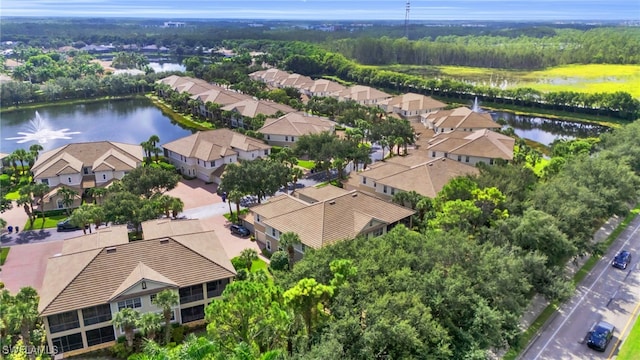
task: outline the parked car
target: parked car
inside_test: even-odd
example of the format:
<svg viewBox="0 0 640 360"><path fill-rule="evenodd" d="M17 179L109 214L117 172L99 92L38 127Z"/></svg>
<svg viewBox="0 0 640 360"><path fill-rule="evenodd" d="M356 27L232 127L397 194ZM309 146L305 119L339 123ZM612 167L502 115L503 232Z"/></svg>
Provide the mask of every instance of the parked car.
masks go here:
<svg viewBox="0 0 640 360"><path fill-rule="evenodd" d="M623 250L614 258L612 262L612 266L621 269L625 270L630 263L632 258L632 257L631 253L629 251Z"/></svg>
<svg viewBox="0 0 640 360"><path fill-rule="evenodd" d="M81 228L71 223L69 218L66 219L57 223L57 230L58 232L67 231L71 231L80 230Z"/></svg>
<svg viewBox="0 0 640 360"><path fill-rule="evenodd" d="M604 352L612 338L615 328L613 325L603 321L601 321L588 333L588 339L587 343L588 347L598 351Z"/></svg>
<svg viewBox="0 0 640 360"><path fill-rule="evenodd" d="M230 230L232 234L244 237L246 237L250 235L250 231L245 227L241 225L236 224L232 224L230 228Z"/></svg>

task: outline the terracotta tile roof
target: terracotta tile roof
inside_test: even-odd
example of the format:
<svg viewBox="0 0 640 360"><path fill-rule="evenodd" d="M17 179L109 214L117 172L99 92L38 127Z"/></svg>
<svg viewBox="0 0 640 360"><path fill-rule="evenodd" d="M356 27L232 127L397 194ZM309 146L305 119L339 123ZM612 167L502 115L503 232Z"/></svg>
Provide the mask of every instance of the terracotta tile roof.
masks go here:
<svg viewBox="0 0 640 360"><path fill-rule="evenodd" d="M201 232L204 231L200 220L195 219L173 220L164 218L160 219L146 221L141 224L142 229L145 239L149 239L160 238L169 234L174 235L181 235Z"/></svg>
<svg viewBox="0 0 640 360"><path fill-rule="evenodd" d="M261 80L265 82L279 82L287 78L291 74L287 72L280 70L276 68L270 68L272 69L263 70L259 71L249 74L249 77L256 80Z"/></svg>
<svg viewBox="0 0 640 360"><path fill-rule="evenodd" d="M302 112L292 112L275 119L266 119L264 126L257 131L264 134L299 136L313 134L318 134L327 131L332 132L335 128L336 122L332 121L327 118L310 115Z"/></svg>
<svg viewBox="0 0 640 360"><path fill-rule="evenodd" d="M352 191L343 195L307 206L298 210L293 211L265 220L265 224L274 228L281 232L291 231L298 234L303 244L316 249L340 240L353 239L363 232L370 222L390 224L399 221L412 215L415 211L379 199L359 191Z"/></svg>
<svg viewBox="0 0 640 360"><path fill-rule="evenodd" d="M357 102L361 101L374 100L380 100L387 99L391 97L391 95L371 87L359 85L356 85L336 92L331 95L337 97L340 99L349 99L353 100Z"/></svg>
<svg viewBox="0 0 640 360"><path fill-rule="evenodd" d="M444 103L427 96L421 94L411 93L407 93L377 103L386 106L388 111L394 110L397 111L415 111L423 109L438 109L444 108L448 105Z"/></svg>
<svg viewBox="0 0 640 360"><path fill-rule="evenodd" d="M333 93L341 91L347 88L346 87L336 82L330 80L324 79L316 79L310 87L304 88L313 93Z"/></svg>
<svg viewBox="0 0 640 360"><path fill-rule="evenodd" d="M206 161L211 161L238 153L236 149L244 151L250 151L264 149L264 150L272 148L261 141L241 134L228 129L217 129L208 131L199 132L162 145L163 148L187 157L197 158Z"/></svg>
<svg viewBox="0 0 640 360"><path fill-rule="evenodd" d="M474 129L485 128L489 129L494 128L501 128L501 126L494 121L489 113L481 113L475 112L465 107L461 107L451 110L441 110L429 113L422 116L423 122L429 122L435 124L436 127L442 128L465 129L463 128Z"/></svg>
<svg viewBox="0 0 640 360"><path fill-rule="evenodd" d="M453 133L444 133L437 136L432 140L432 144L427 150L445 152L456 155L472 156L497 159L512 160L515 142L514 138L486 129L475 131L471 133L466 132L467 136L461 139L459 133L449 137L445 136Z"/></svg>
<svg viewBox="0 0 640 360"><path fill-rule="evenodd" d="M252 118L259 114L263 114L268 116L275 115L279 111L286 113L295 112L296 110L290 106L270 101L249 99L238 102L220 108L225 111L237 111L240 115Z"/></svg>
<svg viewBox="0 0 640 360"><path fill-rule="evenodd" d="M297 198L301 196L311 199L316 202L328 200L339 196L344 194L348 192L348 191L338 187L334 186L330 186L325 186L319 187L311 186L307 187L294 191L291 195Z"/></svg>
<svg viewBox="0 0 640 360"><path fill-rule="evenodd" d="M153 278L173 283L180 287L184 287L234 276L235 272L222 246L213 231L207 231L177 235L168 232L159 238L122 243L111 246L56 256L49 259L41 293L41 297L38 309L41 316L49 315L107 303L118 290L131 283L133 274L141 272ZM140 268L140 263L144 264L144 269Z"/></svg>
<svg viewBox="0 0 640 360"><path fill-rule="evenodd" d="M280 81L279 86L282 87L289 87L298 88L311 86L311 84L315 81L309 77L302 75L293 73L288 76L288 77Z"/></svg>
<svg viewBox="0 0 640 360"><path fill-rule="evenodd" d="M191 98L200 100L204 103L210 102L218 104L224 106L240 102L240 101L254 99L250 96L237 92L232 91L219 87L215 87L212 85L213 88L199 93L192 96Z"/></svg>
<svg viewBox="0 0 640 360"><path fill-rule="evenodd" d="M139 262L129 275L114 292L110 297L109 302L116 300L121 295L141 281L144 280L149 280L167 285L173 287L179 287L176 283L154 270L150 268L141 262Z"/></svg>
<svg viewBox="0 0 640 360"><path fill-rule="evenodd" d="M402 171L379 180L376 182L404 191L415 191L424 196L434 198L437 194L451 179L461 176L478 174L479 170L475 167L449 159L443 158L436 158L424 163L413 166Z"/></svg>
<svg viewBox="0 0 640 360"><path fill-rule="evenodd" d="M35 178L44 178L56 176L62 174L69 174L81 172L83 167L96 165L99 166L108 159L113 162L111 166L105 166L110 170L112 166L115 170L127 170L132 169L142 162L143 158L143 151L141 146L110 141L98 141L100 142L77 143L73 143L42 153L32 168Z"/></svg>
<svg viewBox="0 0 640 360"><path fill-rule="evenodd" d="M294 197L284 194L269 199L268 202L252 207L250 211L268 219L278 215L289 213L289 212L301 209L307 206L308 204Z"/></svg>
<svg viewBox="0 0 640 360"><path fill-rule="evenodd" d="M126 225L112 225L112 226L100 229L90 234L83 235L65 240L62 247L62 254L65 255L103 248L128 243L128 231Z"/></svg>

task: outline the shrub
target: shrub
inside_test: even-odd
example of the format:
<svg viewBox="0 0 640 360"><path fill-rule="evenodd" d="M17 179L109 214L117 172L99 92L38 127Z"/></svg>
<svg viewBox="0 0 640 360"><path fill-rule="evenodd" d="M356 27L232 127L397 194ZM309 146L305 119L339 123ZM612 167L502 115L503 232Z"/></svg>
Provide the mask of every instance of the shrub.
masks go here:
<svg viewBox="0 0 640 360"><path fill-rule="evenodd" d="M245 280L249 277L248 276L249 273L246 268L241 269L237 270L236 280L240 281Z"/></svg>
<svg viewBox="0 0 640 360"><path fill-rule="evenodd" d="M150 164L150 167L156 168L160 168L168 171L175 172L176 172L176 170L175 166L171 164L166 162L161 161L159 162Z"/></svg>
<svg viewBox="0 0 640 360"><path fill-rule="evenodd" d="M284 251L276 251L271 255L270 262L270 268L274 270L280 270L280 271L284 270L288 268L288 254Z"/></svg>
<svg viewBox="0 0 640 360"><path fill-rule="evenodd" d="M268 250L265 248L264 247L261 251L262 255L268 259L270 259L272 255L272 253Z"/></svg>
<svg viewBox="0 0 640 360"><path fill-rule="evenodd" d="M9 175L5 174L1 174L0 177L0 187L5 188L10 188L11 184L11 179Z"/></svg>
<svg viewBox="0 0 640 360"><path fill-rule="evenodd" d="M123 342L118 341L117 343L110 348L110 350L114 357L121 359L127 359L131 354L132 356L132 351L127 348L126 346L126 342L127 341Z"/></svg>
<svg viewBox="0 0 640 360"><path fill-rule="evenodd" d="M182 343L184 339L185 328L186 327L178 324L172 329L172 342L177 343Z"/></svg>
<svg viewBox="0 0 640 360"><path fill-rule="evenodd" d="M231 259L231 262L237 272L238 271L241 269L246 269L247 267L246 261L238 256Z"/></svg>

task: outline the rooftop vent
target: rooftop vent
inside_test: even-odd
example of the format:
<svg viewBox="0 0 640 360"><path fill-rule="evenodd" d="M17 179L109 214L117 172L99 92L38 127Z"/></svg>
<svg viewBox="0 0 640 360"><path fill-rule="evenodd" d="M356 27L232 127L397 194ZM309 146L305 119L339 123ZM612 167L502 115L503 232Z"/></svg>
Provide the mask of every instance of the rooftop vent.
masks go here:
<svg viewBox="0 0 640 360"><path fill-rule="evenodd" d="M335 204L335 200L333 200L329 201L330 206L331 205L334 205Z"/></svg>
<svg viewBox="0 0 640 360"><path fill-rule="evenodd" d="M441 160L442 160L443 162L447 159L443 157Z"/></svg>
<svg viewBox="0 0 640 360"><path fill-rule="evenodd" d="M169 242L169 240L167 239L162 239L161 241L160 239L160 244L168 244Z"/></svg>
<svg viewBox="0 0 640 360"><path fill-rule="evenodd" d="M358 195L357 193L354 193L350 196L355 197L359 196Z"/></svg>
<svg viewBox="0 0 640 360"><path fill-rule="evenodd" d="M114 247L108 247L110 248L106 248L106 252L107 254L114 253L116 252L116 248Z"/></svg>

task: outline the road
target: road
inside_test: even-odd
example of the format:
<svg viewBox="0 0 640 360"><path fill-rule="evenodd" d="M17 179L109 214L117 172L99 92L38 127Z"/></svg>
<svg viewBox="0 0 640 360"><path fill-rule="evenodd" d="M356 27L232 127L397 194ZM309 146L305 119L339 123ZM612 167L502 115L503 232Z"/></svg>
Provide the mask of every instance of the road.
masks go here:
<svg viewBox="0 0 640 360"><path fill-rule="evenodd" d="M556 314L519 358L528 360L559 359L614 359L623 340L627 336L640 310L640 216L637 216L613 244L589 274L578 287L573 297L562 305ZM596 321L607 321L616 327L614 337L604 353L597 352L587 347L586 342L587 333ZM625 271L611 267L611 261L621 249L630 250L634 256L630 265Z"/></svg>

